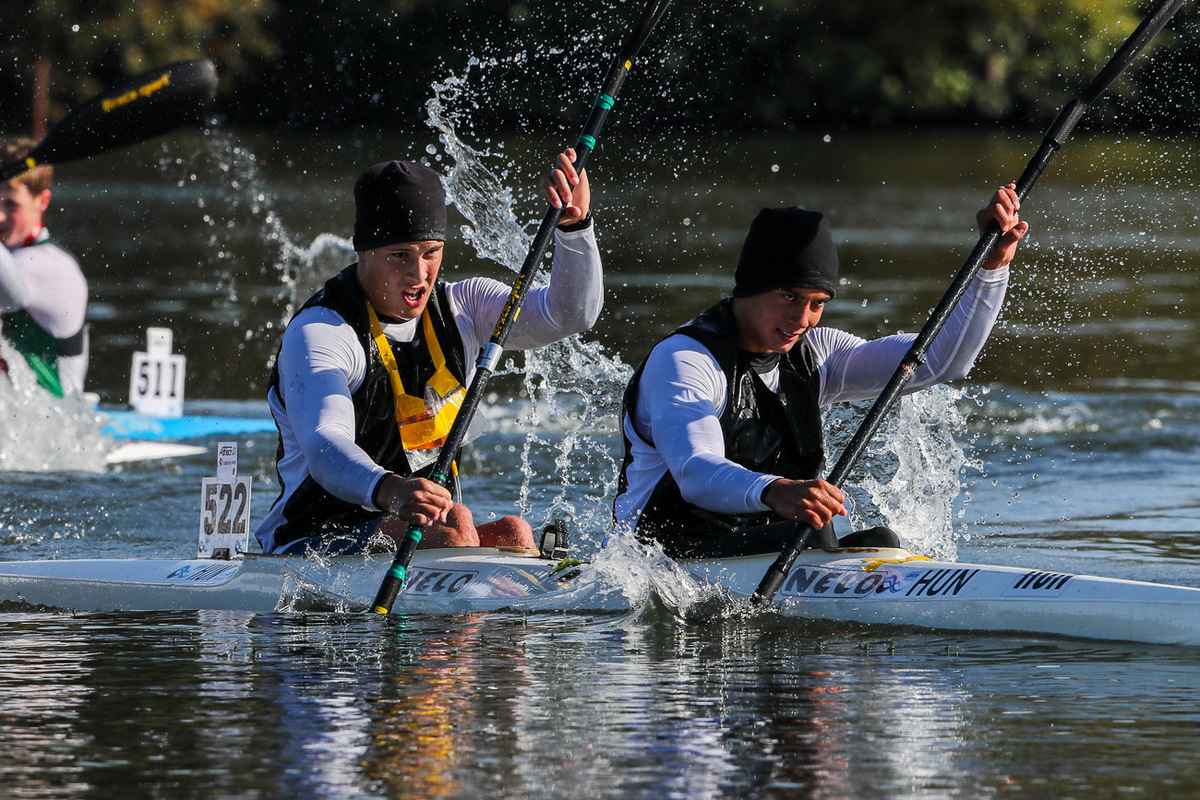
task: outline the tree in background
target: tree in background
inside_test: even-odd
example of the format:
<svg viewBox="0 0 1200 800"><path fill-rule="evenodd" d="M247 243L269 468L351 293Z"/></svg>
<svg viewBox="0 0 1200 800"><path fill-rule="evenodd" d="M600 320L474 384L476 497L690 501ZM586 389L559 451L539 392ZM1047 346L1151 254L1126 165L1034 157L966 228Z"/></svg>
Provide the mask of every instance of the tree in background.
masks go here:
<svg viewBox="0 0 1200 800"><path fill-rule="evenodd" d="M886 0L833 0L799 3L788 0L753 0L716 19L704 14L689 15L678 22L688 31L674 40L671 67L688 80L706 80L706 95L738 99L712 115L723 123L756 126L804 125L812 122L875 125L915 122L958 123L981 120L1040 124L1077 90L1082 79L1100 66L1140 20L1127 0L1086 0L1066 4L1058 0L946 0L919 8ZM692 107L686 113L699 119L705 112ZM698 62L712 65L706 70L689 69Z"/></svg>
<svg viewBox="0 0 1200 800"><path fill-rule="evenodd" d="M276 11L273 0L9 0L0 7L0 29L5 32L0 80L0 119L7 128L30 129L31 90L36 62L41 58L50 61L49 114L57 120L67 109L126 77L172 61L205 56L217 62L223 89L228 90L242 77L252 60L277 56L277 43L263 32L262 21Z"/></svg>
<svg viewBox="0 0 1200 800"><path fill-rule="evenodd" d="M221 109L230 124L307 129L362 127L392 130L420 125L432 83L472 67L497 87L488 94L487 120L496 129L575 125L581 109L562 98L591 91L639 4L606 0L585 4L534 3L530 0L290 0L62 0L9 0L0 11L0 28L11 34L0 48L0 121L7 129L28 124L34 59L47 56L52 64L52 116L122 77L177 58L213 57L222 76ZM1143 16L1133 0L949 0L919 8L889 0L676 0L644 58L655 61L627 99L626 123L707 131L776 129L819 124L866 126L985 123L1042 126L1103 64ZM1172 87L1173 104L1135 111L1163 127L1194 115L1194 25L1174 24L1104 102L1132 106L1146 80ZM1173 81L1170 68L1187 75ZM1123 113L1121 125L1137 120Z"/></svg>
<svg viewBox="0 0 1200 800"><path fill-rule="evenodd" d="M1197 95L1200 77L1200 11L1193 4L1185 4L1158 37L1158 47L1153 56L1134 73L1126 89L1114 103L1117 118L1133 116L1160 130L1193 133L1200 114L1200 99Z"/></svg>

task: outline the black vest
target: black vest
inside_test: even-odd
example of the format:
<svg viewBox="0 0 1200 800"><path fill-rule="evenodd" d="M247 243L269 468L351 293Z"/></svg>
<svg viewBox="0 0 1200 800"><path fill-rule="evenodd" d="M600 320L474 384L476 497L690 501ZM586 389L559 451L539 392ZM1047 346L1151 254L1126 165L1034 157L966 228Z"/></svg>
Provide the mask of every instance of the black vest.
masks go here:
<svg viewBox="0 0 1200 800"><path fill-rule="evenodd" d="M379 465L401 476L412 475L397 424L394 396L389 377L371 333L365 297L358 283L356 265L351 265L326 282L322 290L308 300L300 310L316 307L329 308L342 316L353 329L366 355L366 373L361 385L352 395L355 414L355 442ZM336 498L309 475L289 498L283 512L286 522L274 532L275 544L279 546L328 530L355 526L377 518L380 512ZM464 344L449 309L443 282L438 281L426 307L449 369L458 380L465 385ZM390 343L406 390L420 396L435 367L419 327L412 343ZM276 363L269 383L283 404L283 397L279 390L280 373ZM447 488L457 497L457 479L452 476ZM431 464L415 473L425 478L432 469ZM277 463L284 456L282 439L277 452Z"/></svg>
<svg viewBox="0 0 1200 800"><path fill-rule="evenodd" d="M684 334L705 346L717 360L727 380L727 397L720 423L724 435L725 457L747 469L793 479L813 479L820 474L824 461L822 423L819 406L819 374L808 340L802 339L779 360L779 392L771 392L751 366L753 354L738 349L731 297L725 299L670 335ZM703 542L741 529L783 520L772 511L739 515L718 514L685 501L673 476L668 471L654 488L635 530L640 539L660 541L668 553L703 549ZM636 411L644 361L630 382L624 396L622 411L640 437L653 446L653 442L636 428ZM624 458L617 492L627 491L627 470L632 461L631 443L626 436Z"/></svg>

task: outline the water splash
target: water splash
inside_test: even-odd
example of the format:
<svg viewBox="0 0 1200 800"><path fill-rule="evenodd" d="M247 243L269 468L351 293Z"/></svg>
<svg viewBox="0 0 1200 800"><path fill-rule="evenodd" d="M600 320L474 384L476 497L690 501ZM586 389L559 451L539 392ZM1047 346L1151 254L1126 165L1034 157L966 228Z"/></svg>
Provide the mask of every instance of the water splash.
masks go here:
<svg viewBox="0 0 1200 800"><path fill-rule="evenodd" d="M516 503L521 514L529 518L535 503L546 509L545 520L561 516L571 519L590 545L597 546L609 524L611 497L616 485L617 465L608 438L596 434L612 430L621 394L631 373L628 366L604 352L602 346L573 335L547 347L525 353L523 368L510 358L496 375L514 374L522 376L526 395L532 400L522 452L522 480ZM456 133L477 109L470 86L474 70L487 70L488 63L475 59L463 76L453 75L433 86L434 94L427 104L428 123L439 132L440 148L431 145L427 152L437 161L448 155L450 164L444 179L448 198L469 222L461 228L463 236L479 255L518 272L530 249L531 235L518 220L519 201L505 181L518 171L500 152L474 149ZM552 480L534 482L534 463L540 450L556 451ZM564 436L547 436L542 422L565 419L571 422ZM534 278L534 285L545 285L544 273Z"/></svg>
<svg viewBox="0 0 1200 800"><path fill-rule="evenodd" d="M230 323L246 328L237 352L242 359L255 354L262 341L273 343L300 304L318 289L325 279L353 260L353 248L347 239L324 232L305 245L300 235L288 229L276 208L276 196L262 172L263 159L231 133L212 126L205 134L206 147L188 158L170 154L159 160L163 173L175 176L178 186L195 188L194 198L207 232L207 249L210 270L217 280L216 289L232 304L248 292L255 294L254 303L280 308L279 316L263 315L247 323L237 318Z"/></svg>
<svg viewBox="0 0 1200 800"><path fill-rule="evenodd" d="M884 524L896 531L906 546L918 553L940 560L954 561L957 557L956 538L967 534L960 522L956 528L956 505L962 495L963 482L970 472L979 470L982 464L970 457L961 438L967 429L962 389L938 385L902 398L855 470L847 490L850 500L849 526L857 530Z"/></svg>
<svg viewBox="0 0 1200 800"><path fill-rule="evenodd" d="M283 272L283 279L289 290L289 301L285 311L286 318L290 318L297 306L321 288L328 277L336 273L356 258L352 243L345 238L328 233L321 233L306 247L291 246L289 252L289 268Z"/></svg>
<svg viewBox="0 0 1200 800"><path fill-rule="evenodd" d="M7 379L0 374L0 407L5 410L0 416L0 472L40 472L63 471L103 472L106 468L105 454L112 449L112 441L101 434L95 408L88 400L77 396L54 398L42 389L22 357L4 339L0 337L0 355L8 364Z"/></svg>

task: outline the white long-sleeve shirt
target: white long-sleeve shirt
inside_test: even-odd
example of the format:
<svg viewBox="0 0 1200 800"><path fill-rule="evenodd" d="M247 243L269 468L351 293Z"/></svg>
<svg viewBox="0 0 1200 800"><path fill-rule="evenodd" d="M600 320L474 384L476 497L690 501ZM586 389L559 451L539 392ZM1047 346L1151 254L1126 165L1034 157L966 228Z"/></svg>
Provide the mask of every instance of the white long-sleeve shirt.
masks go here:
<svg viewBox="0 0 1200 800"><path fill-rule="evenodd" d="M622 419L623 433L630 443L632 461L626 471L628 489L616 498L614 506L617 528L632 532L656 485L669 469L686 501L709 511L727 514L745 514L770 510L760 498L767 485L781 476L754 472L726 458L720 419L727 400L726 376L711 352L690 336L674 335L659 343L650 353L640 379L635 428L627 416ZM807 334L819 371L819 405L878 397L917 336L906 334L867 340L839 330L818 326ZM905 389L905 394L968 375L997 318L1008 285L1008 267L980 271L928 350L926 363L919 367ZM760 377L773 392L778 390L778 368ZM642 430L653 444L638 436Z"/></svg>
<svg viewBox="0 0 1200 800"><path fill-rule="evenodd" d="M316 306L299 312L284 332L278 360L281 399L273 390L267 398L280 430L284 455L277 465L284 491L256 532L265 552L271 552L274 530L284 522L282 511L291 493L309 474L332 494L348 502L372 508L374 487L388 473L355 443L356 426L352 396L366 376L366 355L352 327L334 310ZM505 344L508 349L533 349L590 328L599 317L603 296L602 265L592 226L575 232L558 231L549 285L529 291ZM450 311L463 341L468 384L475 371L475 356L491 336L511 290L499 281L476 277L445 286ZM382 323L385 336L396 342L412 341L418 330L419 318L395 324Z"/></svg>
<svg viewBox="0 0 1200 800"><path fill-rule="evenodd" d="M33 244L16 248L11 253L11 259L0 260L0 312L25 310L37 325L57 339L67 339L79 333L85 325L88 296L87 282L76 260L68 252L48 241L49 233L44 227ZM63 390L68 394L77 394L83 391L88 363L87 346L79 356L58 356L57 367Z"/></svg>

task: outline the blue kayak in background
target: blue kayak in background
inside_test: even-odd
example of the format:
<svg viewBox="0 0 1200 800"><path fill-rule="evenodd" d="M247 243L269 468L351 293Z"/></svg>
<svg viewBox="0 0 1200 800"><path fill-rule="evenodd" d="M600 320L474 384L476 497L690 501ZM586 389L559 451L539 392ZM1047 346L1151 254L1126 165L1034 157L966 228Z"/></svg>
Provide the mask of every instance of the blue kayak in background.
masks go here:
<svg viewBox="0 0 1200 800"><path fill-rule="evenodd" d="M274 421L270 416L233 416L213 414L186 414L180 417L168 418L154 417L130 410L112 410L102 409L100 413L103 420L102 433L117 439L148 441L193 439L217 436L231 436L264 433L274 433L276 429Z"/></svg>

